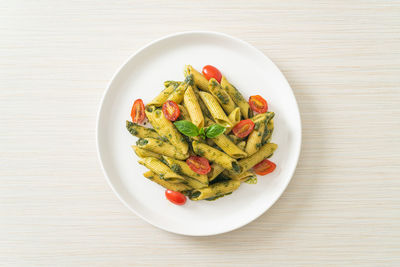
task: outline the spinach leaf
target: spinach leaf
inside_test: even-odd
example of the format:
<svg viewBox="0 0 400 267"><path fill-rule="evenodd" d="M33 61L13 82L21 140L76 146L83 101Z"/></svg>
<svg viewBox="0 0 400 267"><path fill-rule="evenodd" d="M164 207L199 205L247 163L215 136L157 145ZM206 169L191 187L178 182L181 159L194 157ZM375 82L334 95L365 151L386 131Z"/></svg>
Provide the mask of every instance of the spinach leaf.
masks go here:
<svg viewBox="0 0 400 267"><path fill-rule="evenodd" d="M190 121L182 120L183 121L178 121L174 122L174 124L178 130L178 131L187 136L194 137L199 135L199 131L198 127L191 122Z"/></svg>
<svg viewBox="0 0 400 267"><path fill-rule="evenodd" d="M212 125L206 129L205 133L208 138L214 138L218 136L224 132L226 128L218 124L214 124Z"/></svg>

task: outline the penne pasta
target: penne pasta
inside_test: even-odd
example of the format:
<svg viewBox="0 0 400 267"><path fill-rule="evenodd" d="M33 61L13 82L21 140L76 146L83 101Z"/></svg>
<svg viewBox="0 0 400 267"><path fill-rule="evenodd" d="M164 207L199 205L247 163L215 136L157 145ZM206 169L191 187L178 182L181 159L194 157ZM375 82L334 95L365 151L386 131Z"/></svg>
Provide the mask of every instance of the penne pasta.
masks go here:
<svg viewBox="0 0 400 267"><path fill-rule="evenodd" d="M151 171L149 171L143 174L143 175L150 180L158 184L167 189L175 191L180 192L188 191L192 189L191 187L183 183L171 183L163 179L161 179L159 175Z"/></svg>
<svg viewBox="0 0 400 267"><path fill-rule="evenodd" d="M188 150L189 148L187 143L183 137L178 131L172 123L172 122L165 118L163 112L159 109L155 109L150 112L146 109L146 113L147 117L159 135L166 138L173 146L175 146L178 151L184 155L188 155Z"/></svg>
<svg viewBox="0 0 400 267"><path fill-rule="evenodd" d="M147 137L161 139L161 138L154 129L144 127L132 122L128 121L126 121L126 127L129 132L134 136L141 138L143 138Z"/></svg>
<svg viewBox="0 0 400 267"><path fill-rule="evenodd" d="M238 161L238 163L241 168L242 172L246 171L253 167L255 165L260 162L264 159L270 157L277 148L277 145L273 143L268 143L264 145L258 150L258 151L249 157Z"/></svg>
<svg viewBox="0 0 400 267"><path fill-rule="evenodd" d="M237 143L237 148L238 146L241 150L245 150L246 145L246 141L239 141L241 142Z"/></svg>
<svg viewBox="0 0 400 267"><path fill-rule="evenodd" d="M250 111L250 106L239 91L231 84L228 82L225 76L222 76L221 83L222 88L226 90L227 93L229 94L231 98L236 104L240 108L242 116L246 119L250 118L251 109Z"/></svg>
<svg viewBox="0 0 400 267"><path fill-rule="evenodd" d="M184 154L177 150L177 148L169 143L157 139L151 138L142 138L137 141L137 147L158 154L167 156L181 160L185 160L189 157L188 153Z"/></svg>
<svg viewBox="0 0 400 267"><path fill-rule="evenodd" d="M161 107L172 93L175 91L175 84L171 84L163 90L160 94L147 104L148 106L152 106Z"/></svg>
<svg viewBox="0 0 400 267"><path fill-rule="evenodd" d="M241 170L236 160L224 153L212 147L202 143L195 141L192 142L193 150L197 155L207 158L210 161L214 162L223 167L235 173L239 173Z"/></svg>
<svg viewBox="0 0 400 267"><path fill-rule="evenodd" d="M162 155L148 150L146 150L137 146L133 145L132 144L132 148L137 155L141 158L152 157L154 157L161 160L162 159Z"/></svg>
<svg viewBox="0 0 400 267"><path fill-rule="evenodd" d="M180 113L179 120L190 120L190 116L185 106L181 105L178 105L179 109L180 109Z"/></svg>
<svg viewBox="0 0 400 267"><path fill-rule="evenodd" d="M205 188L192 191L190 198L192 200L197 200L210 199L228 194L234 191L239 188L240 184L241 184L240 181L230 180L228 181L224 181L213 184L208 187Z"/></svg>
<svg viewBox="0 0 400 267"><path fill-rule="evenodd" d="M147 157L138 161L139 163L160 176L160 178L171 183L180 183L185 181L184 177L174 172L166 165L158 159L153 157Z"/></svg>
<svg viewBox="0 0 400 267"><path fill-rule="evenodd" d="M184 95L184 102L186 107L187 107L189 115L190 115L190 119L194 125L195 125L199 128L205 127L204 126L204 118L197 98L196 95L193 90L192 86L188 86L188 87Z"/></svg>
<svg viewBox="0 0 400 267"><path fill-rule="evenodd" d="M170 168L176 173L188 176L198 181L206 186L208 185L208 179L207 175L198 174L191 169L186 162L175 159L170 157L164 156L163 158Z"/></svg>
<svg viewBox="0 0 400 267"><path fill-rule="evenodd" d="M264 133L263 139L262 142L263 144L268 143L269 143L272 136L272 135L274 128L274 121L272 118L267 124L267 128L265 132Z"/></svg>
<svg viewBox="0 0 400 267"><path fill-rule="evenodd" d="M224 168L221 166L217 164L213 163L212 165L211 163L211 171L207 174L208 178L209 183L210 182L214 180L218 175L224 171Z"/></svg>
<svg viewBox="0 0 400 267"><path fill-rule="evenodd" d="M214 96L209 93L203 92L199 92L199 94L204 103L212 116L215 122L223 126L228 129L231 129L233 126L231 122L230 121Z"/></svg>
<svg viewBox="0 0 400 267"><path fill-rule="evenodd" d="M250 134L248 138L245 150L246 152L249 156L255 153L262 145L262 139L264 132L265 124L265 120L263 120L255 123L255 126L253 130Z"/></svg>
<svg viewBox="0 0 400 267"><path fill-rule="evenodd" d="M185 76L192 75L193 75L193 79L195 86L201 90L208 92L209 91L208 86L208 81L201 73L194 69L191 65L187 65L186 67L185 65Z"/></svg>
<svg viewBox="0 0 400 267"><path fill-rule="evenodd" d="M240 122L241 118L241 112L239 107L236 107L228 116L228 117L231 122L233 127L238 123Z"/></svg>
<svg viewBox="0 0 400 267"><path fill-rule="evenodd" d="M225 134L222 134L212 139L219 148L220 148L227 154L233 158L237 159L247 157L247 153L242 150L231 141Z"/></svg>
<svg viewBox="0 0 400 267"><path fill-rule="evenodd" d="M213 77L209 81L209 90L211 93L217 100L226 113L229 114L237 107L229 95L220 85Z"/></svg>
<svg viewBox="0 0 400 267"><path fill-rule="evenodd" d="M242 182L248 181L247 180L252 178L257 177L253 170L248 170L238 174L233 174L226 171L222 173L227 176L233 180L236 180Z"/></svg>
<svg viewBox="0 0 400 267"><path fill-rule="evenodd" d="M175 103L180 104L183 100L184 94L188 86L188 84L186 83L181 83L168 97L166 100L166 101L171 100L169 101L174 101Z"/></svg>

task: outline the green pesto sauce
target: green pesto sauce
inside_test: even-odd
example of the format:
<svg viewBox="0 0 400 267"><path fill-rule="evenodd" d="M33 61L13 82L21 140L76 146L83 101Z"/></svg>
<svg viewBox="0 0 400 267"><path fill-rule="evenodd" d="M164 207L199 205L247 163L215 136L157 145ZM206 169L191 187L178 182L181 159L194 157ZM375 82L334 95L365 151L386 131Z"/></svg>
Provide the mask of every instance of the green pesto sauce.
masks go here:
<svg viewBox="0 0 400 267"><path fill-rule="evenodd" d="M181 166L177 164L172 164L171 166L171 170L176 173L180 174L182 171Z"/></svg>
<svg viewBox="0 0 400 267"><path fill-rule="evenodd" d="M196 152L196 154L198 154L200 156L204 156L205 152L201 149L198 148Z"/></svg>
<svg viewBox="0 0 400 267"><path fill-rule="evenodd" d="M140 139L135 143L139 146L143 146L147 144L148 142L148 140L144 139L140 138L142 139Z"/></svg>
<svg viewBox="0 0 400 267"><path fill-rule="evenodd" d="M236 162L232 162L232 167L234 171L234 172L239 173L240 171L240 167Z"/></svg>
<svg viewBox="0 0 400 267"><path fill-rule="evenodd" d="M196 198L200 196L201 194L201 192L199 191L195 191L191 193L190 198Z"/></svg>
<svg viewBox="0 0 400 267"><path fill-rule="evenodd" d="M192 74L191 74L187 76L186 77L184 81L186 83L192 86L194 85L194 79Z"/></svg>
<svg viewBox="0 0 400 267"><path fill-rule="evenodd" d="M216 95L221 102L221 103L225 105L229 103L229 100L227 96L222 94L223 93L218 92L217 93Z"/></svg>

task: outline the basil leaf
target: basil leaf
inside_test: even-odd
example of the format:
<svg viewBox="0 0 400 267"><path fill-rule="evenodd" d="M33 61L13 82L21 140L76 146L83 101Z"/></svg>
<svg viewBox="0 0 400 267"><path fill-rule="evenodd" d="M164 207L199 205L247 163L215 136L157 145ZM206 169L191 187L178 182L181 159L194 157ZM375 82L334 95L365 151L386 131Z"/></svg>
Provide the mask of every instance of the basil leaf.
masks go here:
<svg viewBox="0 0 400 267"><path fill-rule="evenodd" d="M198 127L191 122L190 121L182 120L180 121L178 121L174 122L174 124L178 130L178 131L187 136L193 137L199 135L199 131Z"/></svg>
<svg viewBox="0 0 400 267"><path fill-rule="evenodd" d="M206 129L206 136L209 138L214 138L218 136L224 132L226 128L218 124L214 124Z"/></svg>

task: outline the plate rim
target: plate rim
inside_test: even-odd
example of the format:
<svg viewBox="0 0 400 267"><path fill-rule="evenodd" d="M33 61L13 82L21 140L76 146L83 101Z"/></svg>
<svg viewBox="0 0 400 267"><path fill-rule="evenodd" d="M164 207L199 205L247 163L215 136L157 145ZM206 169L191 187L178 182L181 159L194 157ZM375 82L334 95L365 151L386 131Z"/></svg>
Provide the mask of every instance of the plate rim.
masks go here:
<svg viewBox="0 0 400 267"><path fill-rule="evenodd" d="M142 46L126 59L116 70L107 84L106 89L103 93L100 102L97 112L96 121L96 145L97 155L104 177L114 193L121 202L132 212L145 221L153 226L168 232L186 236L210 236L224 234L238 229L256 220L274 205L286 190L293 177L298 165L302 144L302 124L299 106L293 90L285 76L275 63L265 54L260 50L251 44L241 39L225 33L214 31L199 31L189 31L177 32L160 37ZM282 76L286 84L290 89L290 93L293 97L298 121L299 121L299 139L297 149L295 152L295 164L293 169L290 173L290 177L277 197L258 214L252 218L234 227L228 228L226 230L215 232L211 232L204 234L190 233L174 231L166 228L159 224L148 219L134 209L123 199L114 186L104 166L102 157L100 151L99 135L100 121L100 117L105 99L110 91L111 86L118 75L133 58L149 47L161 41L183 35L189 35L192 34L207 34L224 37L240 43L246 46L256 52L275 67Z"/></svg>

